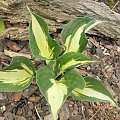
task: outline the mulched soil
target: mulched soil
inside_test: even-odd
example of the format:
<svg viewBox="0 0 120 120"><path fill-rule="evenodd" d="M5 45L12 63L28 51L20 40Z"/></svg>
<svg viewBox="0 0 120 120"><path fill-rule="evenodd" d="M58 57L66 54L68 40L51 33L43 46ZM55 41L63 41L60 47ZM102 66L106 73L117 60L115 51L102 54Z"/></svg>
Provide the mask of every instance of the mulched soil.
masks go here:
<svg viewBox="0 0 120 120"><path fill-rule="evenodd" d="M90 36L89 34L88 39L89 39L89 43L85 52L84 53L88 55L90 57L98 61L100 61L99 62L89 65L85 65L76 69L84 76L89 75L97 77L109 90L112 94L118 103L120 103L120 47L115 40L102 38L95 36ZM52 120L52 115L51 115L49 106L45 99L41 94L36 84L35 80L33 80L33 81L29 88L25 89L23 92L11 93L0 93L0 120ZM97 103L83 102L74 100L70 97L69 97L63 106L60 111L59 118L59 120L120 120L120 115L116 108L114 108L108 103ZM42 63L42 61L39 61L31 56L31 54L30 50L28 46L28 41L17 41L3 40L5 41L0 41L0 68L2 68L8 66L10 62L12 57L17 54L20 54L25 56L32 60L36 67L37 69ZM59 38L56 32L52 36Z"/></svg>

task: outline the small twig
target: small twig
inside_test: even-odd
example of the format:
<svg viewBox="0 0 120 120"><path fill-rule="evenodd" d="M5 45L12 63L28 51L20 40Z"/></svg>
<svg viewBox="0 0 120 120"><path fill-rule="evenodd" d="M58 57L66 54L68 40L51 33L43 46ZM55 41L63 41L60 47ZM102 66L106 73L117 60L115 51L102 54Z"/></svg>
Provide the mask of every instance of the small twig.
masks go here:
<svg viewBox="0 0 120 120"><path fill-rule="evenodd" d="M40 120L42 120L42 119L39 114L36 106L35 105L35 110Z"/></svg>
<svg viewBox="0 0 120 120"><path fill-rule="evenodd" d="M120 1L117 1L116 3L111 10L113 11L119 3Z"/></svg>
<svg viewBox="0 0 120 120"><path fill-rule="evenodd" d="M84 112L84 106L82 106L82 112L84 120L86 120Z"/></svg>
<svg viewBox="0 0 120 120"><path fill-rule="evenodd" d="M92 120L96 114L101 110L99 108L98 112L97 110L95 114L93 114L93 116L88 120Z"/></svg>

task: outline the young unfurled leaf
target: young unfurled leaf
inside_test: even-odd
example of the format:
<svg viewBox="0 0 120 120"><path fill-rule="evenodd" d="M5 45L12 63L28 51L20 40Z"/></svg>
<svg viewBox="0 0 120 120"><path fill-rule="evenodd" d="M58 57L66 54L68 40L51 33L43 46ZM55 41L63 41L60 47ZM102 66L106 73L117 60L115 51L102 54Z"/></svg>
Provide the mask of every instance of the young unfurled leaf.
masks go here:
<svg viewBox="0 0 120 120"><path fill-rule="evenodd" d="M64 28L61 34L62 40L62 41L64 44L66 48L65 54L67 52L81 52L85 49L88 42L88 41L85 35L86 32L96 25L101 22L101 21L93 19L94 18L84 17L80 18L80 17L76 19L71 22L68 23Z"/></svg>
<svg viewBox="0 0 120 120"><path fill-rule="evenodd" d="M0 32L3 32L5 28L4 22L0 17Z"/></svg>
<svg viewBox="0 0 120 120"><path fill-rule="evenodd" d="M82 53L74 52L70 52L65 54L64 54L56 60L55 70L56 74L60 74L66 70L67 69L69 69L75 67L79 65L81 65L89 63L96 62L92 60L83 54Z"/></svg>
<svg viewBox="0 0 120 120"><path fill-rule="evenodd" d="M82 90L85 86L85 82L83 78L77 73L74 71L70 71L66 72L66 73L59 81L55 80L55 75L52 69L53 68L51 68L47 66L44 66L40 68L37 73L37 83L39 87L40 90L50 105L52 113L53 113L54 120L57 120L57 115L60 108L66 99L76 87L80 87ZM74 76L75 75L77 76Z"/></svg>
<svg viewBox="0 0 120 120"><path fill-rule="evenodd" d="M47 25L43 19L39 16L32 12L30 12L31 14L32 20L29 27L29 37L30 39L29 44L30 42L30 47L34 55L39 58L44 59L55 59L59 56L60 50L60 48L56 41L51 38L49 34Z"/></svg>
<svg viewBox="0 0 120 120"><path fill-rule="evenodd" d="M101 82L94 78L90 77L86 77L84 78L86 83L86 87L82 90L80 88L76 88L72 93L73 98L78 99L76 100L80 100L92 102L109 102L113 104L113 105L117 107L117 103L116 102L112 96L109 92L101 83Z"/></svg>
<svg viewBox="0 0 120 120"><path fill-rule="evenodd" d="M0 71L0 92L15 92L24 90L25 88L29 86L32 80L34 72L34 67L30 60L22 56L17 56L13 58L11 63L8 67L3 70Z"/></svg>

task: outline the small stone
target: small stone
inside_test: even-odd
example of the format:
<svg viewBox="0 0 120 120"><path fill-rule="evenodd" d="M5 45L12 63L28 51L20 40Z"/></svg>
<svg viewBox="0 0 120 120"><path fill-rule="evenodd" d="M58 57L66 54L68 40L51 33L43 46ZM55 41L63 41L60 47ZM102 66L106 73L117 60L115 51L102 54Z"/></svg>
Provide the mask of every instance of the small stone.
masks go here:
<svg viewBox="0 0 120 120"><path fill-rule="evenodd" d="M3 113L6 109L6 107L4 106L1 107L1 112Z"/></svg>

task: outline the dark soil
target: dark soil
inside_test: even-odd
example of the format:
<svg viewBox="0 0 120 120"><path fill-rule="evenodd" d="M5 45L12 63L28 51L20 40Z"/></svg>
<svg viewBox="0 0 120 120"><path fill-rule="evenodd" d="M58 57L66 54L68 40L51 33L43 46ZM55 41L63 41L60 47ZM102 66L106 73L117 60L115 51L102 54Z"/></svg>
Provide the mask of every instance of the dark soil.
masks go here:
<svg viewBox="0 0 120 120"><path fill-rule="evenodd" d="M89 65L85 65L80 68L76 69L83 75L89 75L94 76L101 80L102 83L107 87L114 97L119 104L120 104L120 46L117 45L115 40L97 37L98 36L88 36L89 40L89 43L85 52L88 56L96 60L100 61L100 62ZM28 88L22 92L14 93L0 93L0 120L40 120L38 119L45 120L52 120L52 116L51 115L49 106L45 99L41 94L36 84L35 80L33 80L33 81L29 88ZM74 100L70 97L69 97L66 102L63 106L60 111L59 118L61 120L120 120L120 115L116 108L114 108L108 103L95 103L83 102ZM28 46L28 41L14 41L6 40L0 42L0 68L2 68L8 66L11 60L11 57L14 56L14 53L19 53L27 57L32 60L36 67L39 67L40 64L42 64L42 61L39 61L31 56L31 54L30 50ZM56 34L55 32L55 36L54 34L52 35L58 38L60 38Z"/></svg>

